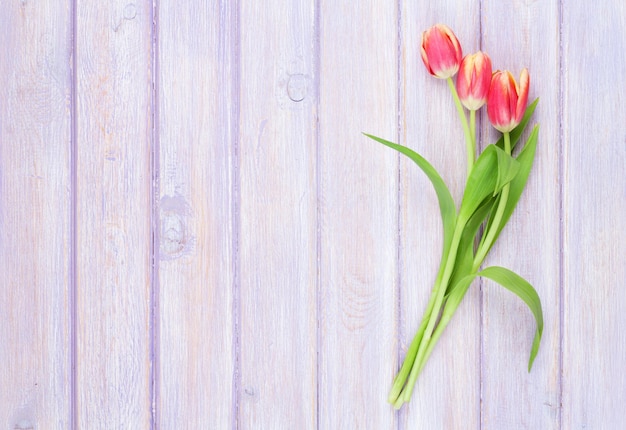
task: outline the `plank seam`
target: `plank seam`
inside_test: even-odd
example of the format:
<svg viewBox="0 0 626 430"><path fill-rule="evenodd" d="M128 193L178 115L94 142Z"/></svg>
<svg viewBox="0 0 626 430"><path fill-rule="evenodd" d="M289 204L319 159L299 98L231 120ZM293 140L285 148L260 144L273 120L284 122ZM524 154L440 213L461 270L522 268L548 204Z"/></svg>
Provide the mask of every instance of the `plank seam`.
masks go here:
<svg viewBox="0 0 626 430"><path fill-rule="evenodd" d="M559 250L564 250L565 240L564 202L565 192L565 158L564 119L565 85L564 72L565 74L563 31L564 19L563 21L564 0L559 0L557 5L558 11L558 59L559 80L558 85L558 164L559 200ZM559 288L559 335L558 374L558 400L559 404L557 416L557 422L559 430L563 428L563 382L564 376L563 372L564 354L564 267L565 262L562 252L559 258L558 280Z"/></svg>
<svg viewBox="0 0 626 430"><path fill-rule="evenodd" d="M241 297L240 272L240 207L241 203L240 190L240 169L239 136L240 108L239 104L240 84L240 62L241 52L239 31L240 27L239 19L241 6L239 1L220 0L220 29L221 33L220 52L222 59L219 63L222 68L220 73L224 82L230 82L230 86L225 89L225 105L231 106L226 116L230 126L225 131L228 137L226 144L231 144L231 169L232 179L231 186L232 244L232 321L232 355L233 363L231 413L232 429L237 430L239 426L239 412L241 377L241 337L240 333Z"/></svg>
<svg viewBox="0 0 626 430"><path fill-rule="evenodd" d="M316 349L315 388L316 392L315 397L315 428L319 430L321 410L320 405L320 382L322 338L321 332L322 332L321 322L322 315L321 266L322 250L321 239L322 235L321 230L321 149L320 116L320 96L321 92L320 85L321 78L320 74L321 70L321 0L314 0L313 33L314 66L315 115L315 125L316 129L315 142L315 155L316 209L316 262L317 266L316 271Z"/></svg>
<svg viewBox="0 0 626 430"><path fill-rule="evenodd" d="M78 414L77 409L77 303L77 175L77 82L77 8L78 0L72 0L70 4L71 10L71 56L70 63L71 71L70 94L70 115L71 119L70 136L70 255L69 295L70 319L69 335L70 339L70 428L76 430Z"/></svg>
<svg viewBox="0 0 626 430"><path fill-rule="evenodd" d="M395 321L396 329L396 355L395 372L400 371L402 350L402 340L404 337L404 331L402 325L402 275L404 267L404 262L402 256L402 197L401 164L401 154L397 153L397 218L397 251L396 260L397 264L396 283L396 317ZM398 0L396 4L397 12L397 59L396 57L397 77L396 105L397 111L397 143L404 144L402 137L402 106L403 102L402 93L402 49L403 45L402 30L402 0ZM394 411L397 430L401 430L402 420L405 415L406 408Z"/></svg>
<svg viewBox="0 0 626 430"><path fill-rule="evenodd" d="M160 185L159 181L160 163L160 140L159 136L158 87L159 66L158 55L158 0L153 0L151 13L152 27L152 68L151 72L152 88L151 100L152 116L152 133L151 166L152 170L150 179L151 197L151 259L150 326L150 359L151 367L150 372L151 426L153 430L158 428L158 413L157 409L159 393L159 344L160 336L159 323L160 319L159 312L160 285L159 278L160 267L159 258L160 235L159 226L159 207Z"/></svg>
<svg viewBox="0 0 626 430"><path fill-rule="evenodd" d="M483 418L484 414L483 405L484 381L485 370L484 349L484 282L481 276L477 279L479 295L479 365L478 407L479 409L478 414L479 420L478 425L479 429L483 429ZM479 0L479 9L478 13L479 29L479 50L483 50L484 46L483 11L483 0ZM476 141L482 151L483 123L483 115L477 115L477 132ZM482 236L484 229L481 225L480 230L480 235Z"/></svg>

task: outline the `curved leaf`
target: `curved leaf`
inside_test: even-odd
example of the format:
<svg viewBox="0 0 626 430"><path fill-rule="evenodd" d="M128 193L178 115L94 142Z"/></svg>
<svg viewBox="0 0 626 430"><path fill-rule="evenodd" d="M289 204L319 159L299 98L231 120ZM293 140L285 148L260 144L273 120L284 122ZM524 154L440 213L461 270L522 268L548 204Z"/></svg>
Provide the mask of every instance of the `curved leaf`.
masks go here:
<svg viewBox="0 0 626 430"><path fill-rule="evenodd" d="M543 314L540 299L535 289L524 279L515 273L503 267L494 266L485 269L477 274L481 276L492 280L506 288L515 294L527 304L534 316L536 321L537 327L530 354L528 369L530 371L533 363L538 351L543 331Z"/></svg>
<svg viewBox="0 0 626 430"><path fill-rule="evenodd" d="M487 146L477 160L468 178L459 212L459 219L468 220L488 195L495 195L508 183L515 177L519 169L519 163L497 146L492 144Z"/></svg>
<svg viewBox="0 0 626 430"><path fill-rule="evenodd" d="M498 162L496 187L494 191L494 196L508 183L510 183L517 174L520 168L518 161L513 158L504 151L496 146L497 163Z"/></svg>
<svg viewBox="0 0 626 430"><path fill-rule="evenodd" d="M369 134L363 133L366 136L382 144L394 149L408 157L417 164L430 180L434 188L437 195L443 224L444 238L443 256L444 260L449 250L456 220L456 209L454 201L448 188L436 169L425 159L420 155L409 148L386 140Z"/></svg>
<svg viewBox="0 0 626 430"><path fill-rule="evenodd" d="M472 273L460 278L450 290L447 296L446 304L445 305L442 316L442 321L448 321L454 313L459 305L474 279L480 274L476 273Z"/></svg>
<svg viewBox="0 0 626 430"><path fill-rule="evenodd" d="M448 294L446 304L440 321L447 323L457 309L473 280L478 276L491 279L515 294L527 304L535 318L537 327L534 339L532 345L529 359L528 372L530 370L538 352L543 331L543 314L540 299L536 291L531 284L521 277L508 269L496 266L492 266L479 272L468 275L458 280Z"/></svg>

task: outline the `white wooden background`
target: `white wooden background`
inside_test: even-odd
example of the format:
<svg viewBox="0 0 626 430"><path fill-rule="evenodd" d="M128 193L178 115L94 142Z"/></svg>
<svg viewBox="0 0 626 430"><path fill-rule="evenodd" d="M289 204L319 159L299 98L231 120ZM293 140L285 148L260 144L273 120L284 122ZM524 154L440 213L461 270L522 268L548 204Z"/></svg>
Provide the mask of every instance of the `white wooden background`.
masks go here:
<svg viewBox="0 0 626 430"><path fill-rule="evenodd" d="M157 0L0 0L0 429L619 429L626 420L626 115L626 4L621 0L367 0L225 0L208 2ZM440 228L436 198L428 182L412 163L360 134L364 130L410 146L430 159L460 198L465 160L461 130L445 83L428 77L419 57L420 32L437 22L448 23L459 36L465 52L486 49L497 68L531 71L531 98L542 97L534 119L541 124L537 159L524 197L488 261L517 271L535 285L543 302L546 326L540 351L531 374L525 370L535 323L522 301L489 282L475 282L420 378L410 405L396 413L386 402L387 391L422 314L436 271L440 249ZM481 115L480 128L484 143L497 138Z"/></svg>

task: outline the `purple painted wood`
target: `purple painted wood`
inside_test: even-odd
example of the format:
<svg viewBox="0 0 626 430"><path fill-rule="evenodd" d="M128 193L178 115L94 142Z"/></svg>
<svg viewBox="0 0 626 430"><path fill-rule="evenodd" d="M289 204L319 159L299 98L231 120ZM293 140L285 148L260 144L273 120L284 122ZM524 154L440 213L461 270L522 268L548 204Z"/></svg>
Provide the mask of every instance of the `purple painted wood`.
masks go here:
<svg viewBox="0 0 626 430"><path fill-rule="evenodd" d="M238 363L234 333L234 299L235 249L238 225L233 203L235 177L233 171L237 118L236 99L232 93L236 79L236 4L214 2L210 7L194 2L161 2L157 13L158 33L157 94L158 188L155 192L158 199L158 245L156 257L158 289L158 379L156 403L158 428L203 428L210 424L214 428L229 428L236 423L236 400L235 369Z"/></svg>
<svg viewBox="0 0 626 430"><path fill-rule="evenodd" d="M293 428L313 430L317 428L317 304L316 300L317 258L316 118L317 95L315 90L314 4L308 0L278 1L252 2L242 1L240 9L240 69L238 161L240 186L240 232L238 249L240 292L240 380L238 425L243 429L264 428Z"/></svg>
<svg viewBox="0 0 626 430"><path fill-rule="evenodd" d="M71 246L71 180L70 157L71 116L70 105L71 81L71 2L16 2L2 3L0 17L0 148L0 427L10 429L45 428L69 428L71 412L71 279L70 268Z"/></svg>
<svg viewBox="0 0 626 430"><path fill-rule="evenodd" d="M151 173L152 130L153 126L151 108L152 86L151 70L152 58L152 1L144 1L128 4L120 2L102 3L78 0L76 6L76 156L76 356L76 428L150 428L152 401L151 397L150 314L152 248L151 215L152 178Z"/></svg>
<svg viewBox="0 0 626 430"><path fill-rule="evenodd" d="M623 75L626 8L621 0L601 0L596 3L474 0L431 2L293 1L261 3L222 0L209 5L163 0L115 0L110 2L14 0L2 3L0 49L0 426L10 429L103 428L399 428L617 428L624 419L623 365L626 361L624 273L625 145L619 113L626 96L615 77ZM507 265L533 282L544 304L545 338L531 374L525 368L534 321L520 300L489 282L476 282L415 386L414 402L397 413L384 400L423 310L438 265L440 228L436 200L428 182L412 163L359 135L364 130L411 146L432 161L460 198L465 166L460 130L445 83L428 77L419 58L420 33L435 22L445 22L457 32L466 53L482 47L492 56L495 68L531 69L531 97L542 97L534 119L541 127L536 164L518 209L486 264ZM480 114L484 143L497 137Z"/></svg>
<svg viewBox="0 0 626 430"><path fill-rule="evenodd" d="M370 132L385 136L396 135L398 114L397 93L397 60L398 10L392 2L365 2L356 7L346 1L322 1L320 9L320 66L319 145L320 192L320 268L319 429L342 429L363 428L392 429L397 427L397 415L386 402L388 388L394 374L397 357L397 325L398 167L397 155L364 137L360 132Z"/></svg>
<svg viewBox="0 0 626 430"><path fill-rule="evenodd" d="M561 71L562 87L562 220L562 347L562 428L620 428L625 422L626 378L623 370L626 363L626 266L623 259L626 254L626 159L626 138L622 111L626 98L626 89L619 81L626 67L626 3L605 0L589 5L568 0L563 2L563 62Z"/></svg>

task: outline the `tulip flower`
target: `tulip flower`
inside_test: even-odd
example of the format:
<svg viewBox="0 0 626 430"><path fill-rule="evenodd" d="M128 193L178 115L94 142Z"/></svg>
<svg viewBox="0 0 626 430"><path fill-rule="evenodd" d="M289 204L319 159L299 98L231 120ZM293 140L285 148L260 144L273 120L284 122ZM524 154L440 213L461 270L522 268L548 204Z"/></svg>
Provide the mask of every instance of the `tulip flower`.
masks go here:
<svg viewBox="0 0 626 430"><path fill-rule="evenodd" d="M456 86L459 97L462 103L468 110L473 111L477 110L486 104L492 77L492 66L491 61L488 55L479 51L479 52L465 56L460 65L460 69L457 77Z"/></svg>
<svg viewBox="0 0 626 430"><path fill-rule="evenodd" d="M448 80L448 85L452 93L463 128L466 140L466 144L468 149L467 164L468 175L473 165L474 159L473 142L468 124L452 78L458 72L462 59L462 50L459 42L457 38L450 28L442 24L437 24L424 32L422 36L421 55L423 61L429 73L437 78Z"/></svg>
<svg viewBox="0 0 626 430"><path fill-rule="evenodd" d="M520 123L524 115L526 108L528 96L530 80L527 69L523 69L521 73L519 85L509 71L496 71L493 75L491 81L487 104L488 117L493 126L498 130L504 133L508 133Z"/></svg>
<svg viewBox="0 0 626 430"><path fill-rule="evenodd" d="M450 28L442 24L437 24L423 33L421 48L421 57L429 73L437 78L444 79L450 78L456 74L459 68L462 58L462 50L459 42L457 38Z"/></svg>
<svg viewBox="0 0 626 430"><path fill-rule="evenodd" d="M467 145L468 167L468 175L472 168L476 151L476 111L486 103L488 96L492 74L492 69L491 60L487 54L480 51L479 52L465 56L460 64L460 68L456 83L456 87L459 100L470 112L469 137L469 141Z"/></svg>

